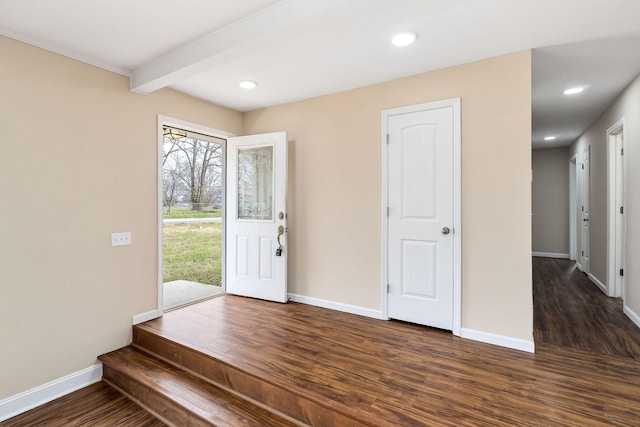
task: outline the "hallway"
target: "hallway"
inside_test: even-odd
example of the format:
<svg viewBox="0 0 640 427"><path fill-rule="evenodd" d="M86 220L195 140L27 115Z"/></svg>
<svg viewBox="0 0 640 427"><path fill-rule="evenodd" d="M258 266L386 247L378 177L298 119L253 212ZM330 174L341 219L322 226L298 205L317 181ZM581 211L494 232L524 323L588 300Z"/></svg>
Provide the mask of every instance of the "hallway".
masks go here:
<svg viewBox="0 0 640 427"><path fill-rule="evenodd" d="M533 257L534 330L534 337L536 348L542 345L560 346L596 354L628 358L640 359L640 330L622 311L622 299L606 297L587 277L575 267L575 262L564 259Z"/></svg>

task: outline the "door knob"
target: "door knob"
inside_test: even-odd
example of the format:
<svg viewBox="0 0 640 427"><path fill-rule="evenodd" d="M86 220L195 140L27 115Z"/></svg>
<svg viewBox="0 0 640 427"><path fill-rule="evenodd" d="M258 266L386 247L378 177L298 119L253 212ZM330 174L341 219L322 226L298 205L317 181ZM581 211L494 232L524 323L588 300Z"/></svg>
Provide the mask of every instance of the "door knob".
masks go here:
<svg viewBox="0 0 640 427"><path fill-rule="evenodd" d="M447 227L443 227L442 229L442 233L445 234L445 235L450 233L450 229Z"/></svg>

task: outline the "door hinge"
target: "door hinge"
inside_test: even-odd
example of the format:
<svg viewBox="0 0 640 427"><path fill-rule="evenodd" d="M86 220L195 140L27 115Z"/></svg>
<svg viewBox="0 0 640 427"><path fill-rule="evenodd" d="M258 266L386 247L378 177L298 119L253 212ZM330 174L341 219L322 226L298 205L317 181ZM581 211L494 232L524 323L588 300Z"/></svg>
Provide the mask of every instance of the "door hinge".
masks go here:
<svg viewBox="0 0 640 427"><path fill-rule="evenodd" d="M581 251L581 255L584 256L584 251Z"/></svg>
<svg viewBox="0 0 640 427"><path fill-rule="evenodd" d="M622 269L619 270L619 275L622 276L624 276L624 270Z"/></svg>
<svg viewBox="0 0 640 427"><path fill-rule="evenodd" d="M386 136L386 142L388 145L390 140L390 136L388 133Z"/></svg>
<svg viewBox="0 0 640 427"><path fill-rule="evenodd" d="M386 214L388 218L390 215L390 207L387 207L386 210Z"/></svg>
<svg viewBox="0 0 640 427"><path fill-rule="evenodd" d="M583 213L584 211L584 206L581 206L581 209Z"/></svg>
<svg viewBox="0 0 640 427"><path fill-rule="evenodd" d="M620 214L624 214L624 209L622 205L620 208Z"/></svg>
<svg viewBox="0 0 640 427"><path fill-rule="evenodd" d="M624 148L621 148L621 156L625 155L624 154Z"/></svg>
<svg viewBox="0 0 640 427"><path fill-rule="evenodd" d="M585 163L581 164L581 169L585 170L584 169L584 164Z"/></svg>
<svg viewBox="0 0 640 427"><path fill-rule="evenodd" d="M390 284L387 284L386 290L387 288L387 293L390 293Z"/></svg>

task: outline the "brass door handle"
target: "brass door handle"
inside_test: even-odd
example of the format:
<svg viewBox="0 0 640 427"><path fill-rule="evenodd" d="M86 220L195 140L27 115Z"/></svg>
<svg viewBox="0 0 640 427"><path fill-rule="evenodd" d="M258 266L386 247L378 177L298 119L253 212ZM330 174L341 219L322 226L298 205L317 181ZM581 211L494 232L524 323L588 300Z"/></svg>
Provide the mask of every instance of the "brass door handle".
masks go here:
<svg viewBox="0 0 640 427"><path fill-rule="evenodd" d="M280 225L278 226L278 230L277 241L279 246L281 246L280 240L280 236L284 234L284 226Z"/></svg>

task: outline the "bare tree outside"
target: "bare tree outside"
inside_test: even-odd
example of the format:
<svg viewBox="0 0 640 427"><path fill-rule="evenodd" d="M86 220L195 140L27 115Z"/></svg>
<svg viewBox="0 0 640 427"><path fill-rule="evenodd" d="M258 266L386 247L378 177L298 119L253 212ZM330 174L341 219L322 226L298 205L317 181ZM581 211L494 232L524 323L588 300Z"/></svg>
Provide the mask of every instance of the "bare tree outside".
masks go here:
<svg viewBox="0 0 640 427"><path fill-rule="evenodd" d="M169 215L173 206L178 203L184 204L188 203L192 211L199 211L206 207L220 208L222 204L222 145L198 139L189 135L182 138L176 138L165 135L163 147L163 187L164 207Z"/></svg>

